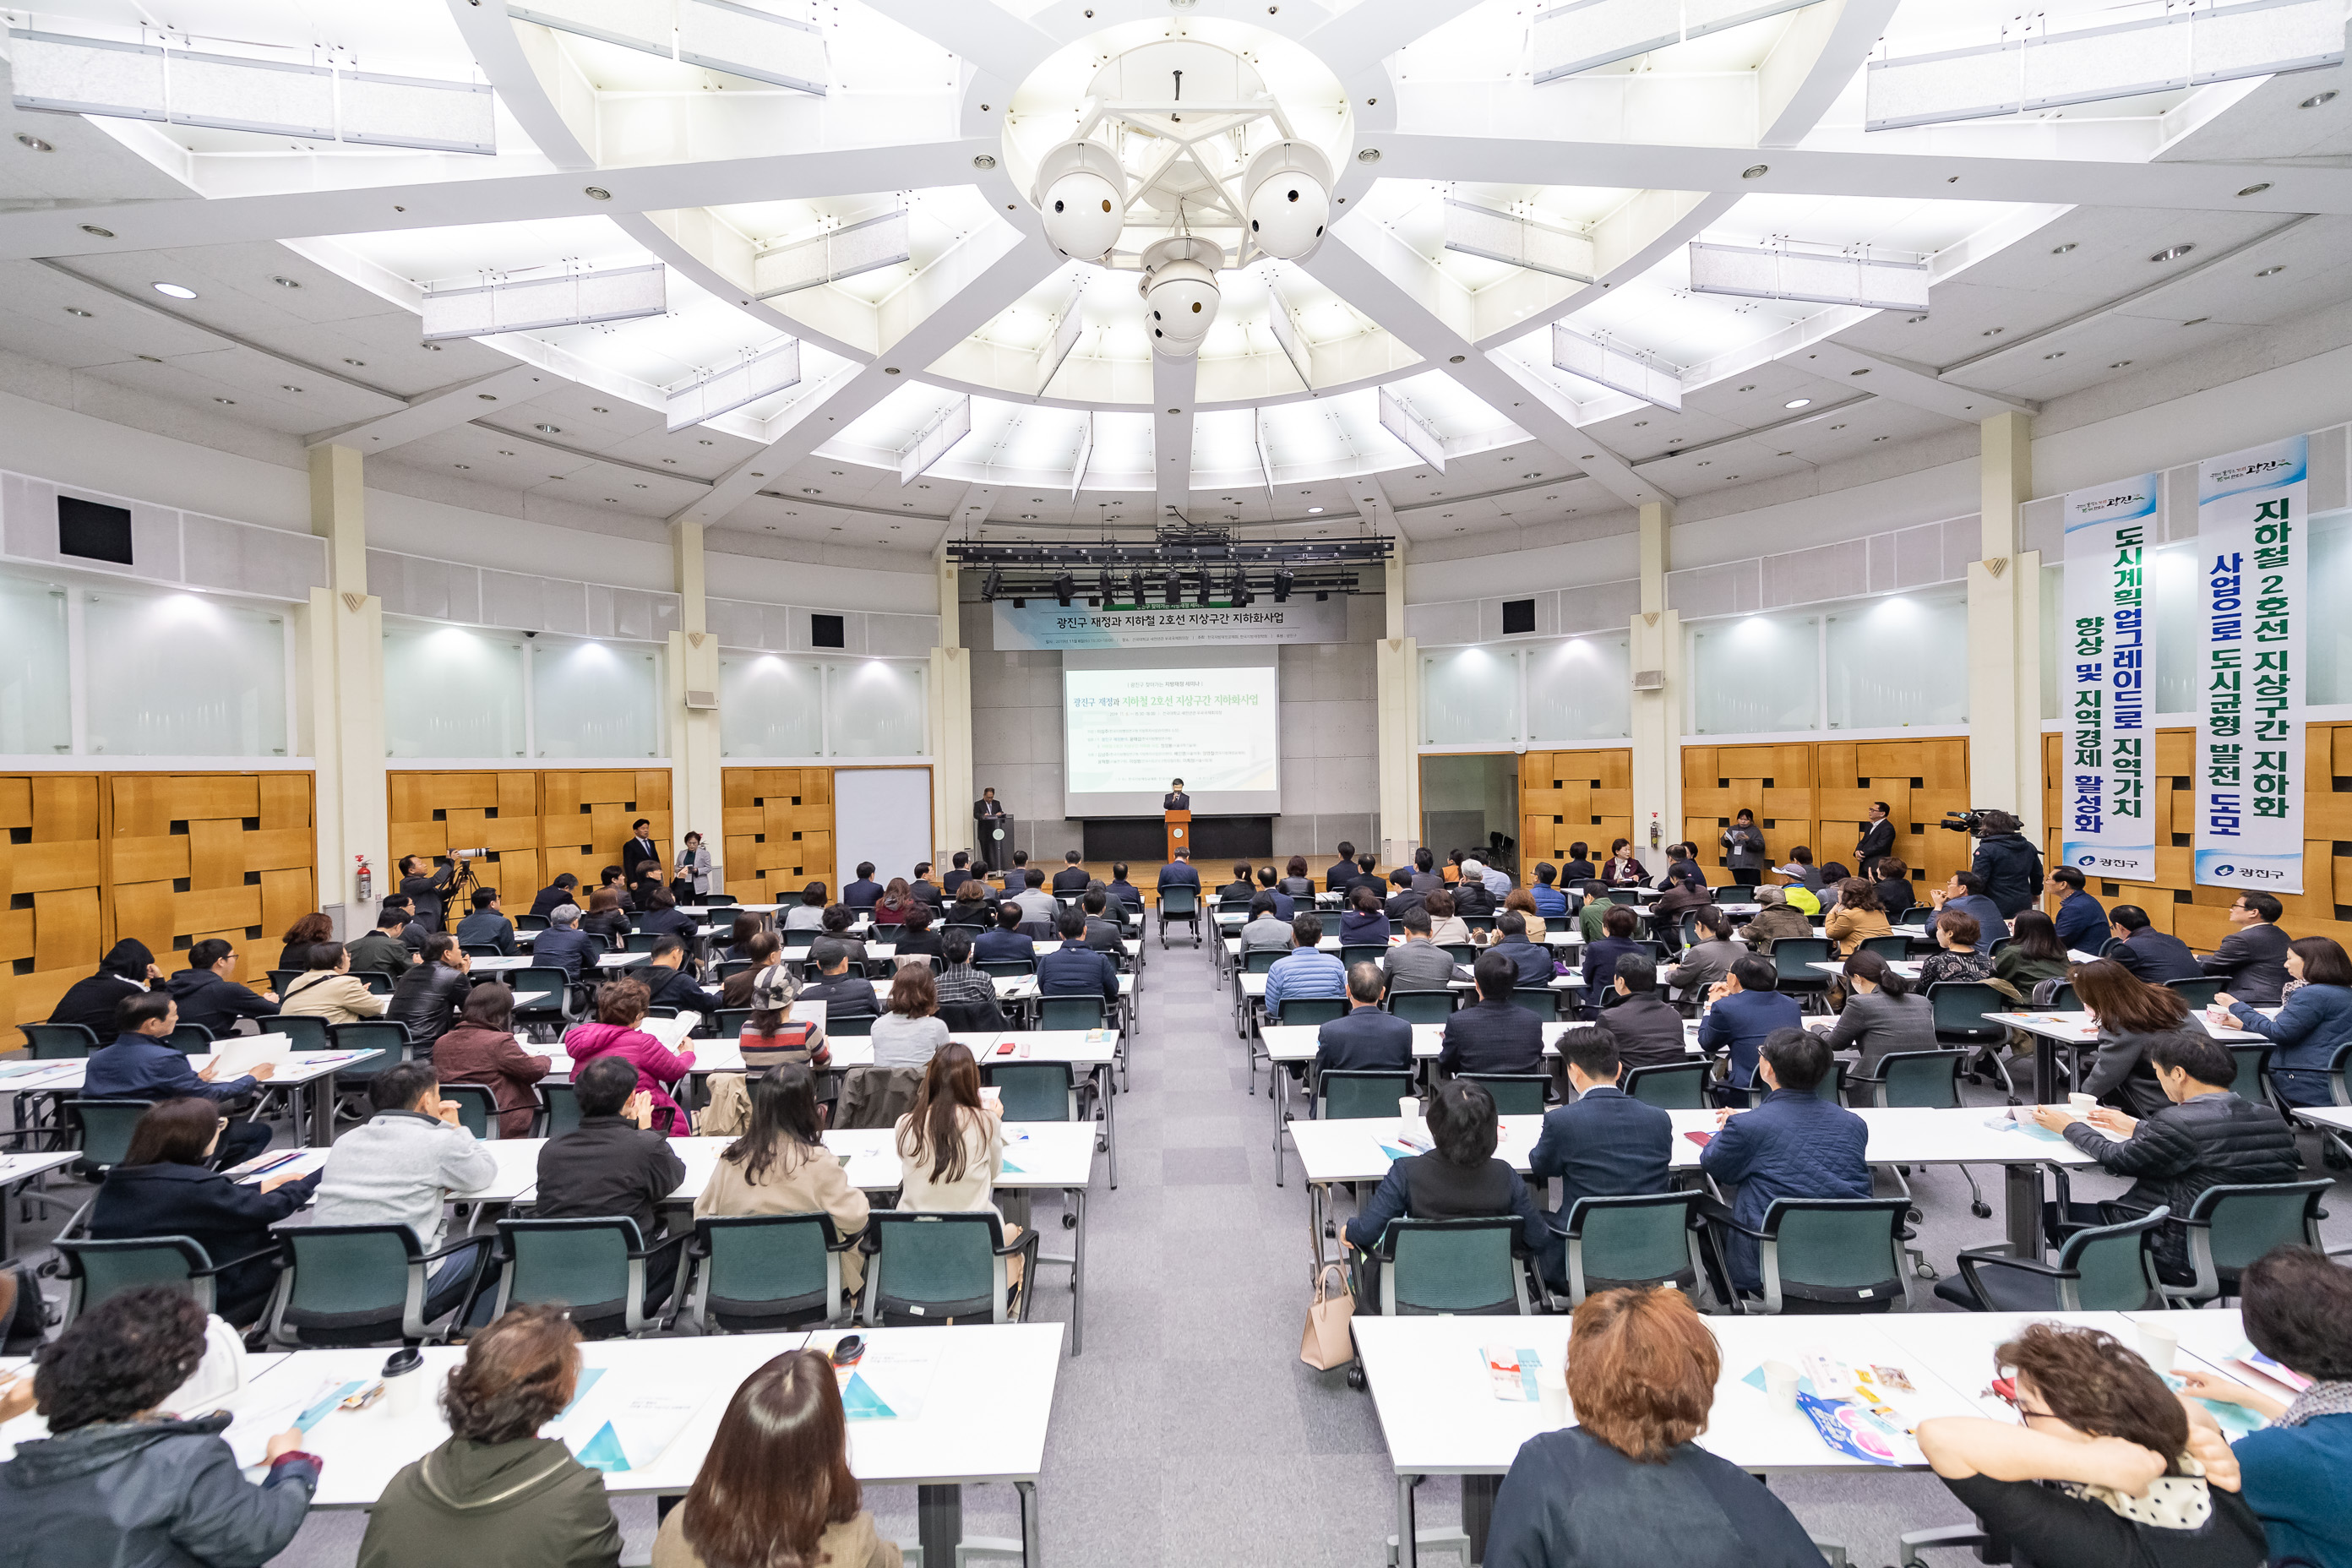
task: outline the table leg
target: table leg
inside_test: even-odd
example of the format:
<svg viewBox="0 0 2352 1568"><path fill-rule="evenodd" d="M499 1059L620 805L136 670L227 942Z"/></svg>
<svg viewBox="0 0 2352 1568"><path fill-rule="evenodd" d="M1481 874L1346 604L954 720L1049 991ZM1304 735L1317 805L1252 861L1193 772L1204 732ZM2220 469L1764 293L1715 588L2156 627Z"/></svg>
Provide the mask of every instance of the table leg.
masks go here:
<svg viewBox="0 0 2352 1568"><path fill-rule="evenodd" d="M2042 1226L2042 1188L2040 1164L2013 1164L2003 1167L2004 1201L2006 1231L2014 1257L2038 1262L2044 1257Z"/></svg>
<svg viewBox="0 0 2352 1568"><path fill-rule="evenodd" d="M2064 1097L2061 1083L2057 1042L2046 1036L2035 1035L2034 1039L2033 1077L2034 1104L2061 1104Z"/></svg>
<svg viewBox="0 0 2352 1568"><path fill-rule="evenodd" d="M1468 1562L1475 1563L1484 1563L1494 1505L1502 1477L1495 1475L1465 1475L1461 1478L1463 1528L1469 1540Z"/></svg>
<svg viewBox="0 0 2352 1568"><path fill-rule="evenodd" d="M1273 1106L1274 1119L1273 1148L1277 1187L1283 1186L1285 1183L1283 1148L1282 1144L1284 1119L1287 1098L1287 1073L1276 1070L1269 1086L1269 1099Z"/></svg>
<svg viewBox="0 0 2352 1568"><path fill-rule="evenodd" d="M311 1146L324 1149L331 1146L333 1140L333 1121L337 1094L337 1074L331 1071L303 1087L314 1097L309 1106Z"/></svg>
<svg viewBox="0 0 2352 1568"><path fill-rule="evenodd" d="M918 1486L919 1537L924 1568L933 1568L937 1565L954 1568L956 1548L962 1541L961 1489L957 1484Z"/></svg>
<svg viewBox="0 0 2352 1568"><path fill-rule="evenodd" d="M1038 1515L1038 1507L1034 1482L1014 1482L1021 1510L1023 1551L1024 1568L1040 1568L1042 1561L1042 1543Z"/></svg>
<svg viewBox="0 0 2352 1568"><path fill-rule="evenodd" d="M1415 1518L1414 1488L1419 1478L1400 1474L1397 1479L1397 1568L1417 1568L1417 1542L1415 1539Z"/></svg>
<svg viewBox="0 0 2352 1568"><path fill-rule="evenodd" d="M1115 1126L1114 1089L1115 1064L1105 1063L1101 1068L1098 1093L1103 1107L1104 1131L1109 1186L1113 1191L1118 1188L1117 1162L1117 1141Z"/></svg>
<svg viewBox="0 0 2352 1568"><path fill-rule="evenodd" d="M1073 1229L1072 1281L1072 1354L1074 1358L1082 1352L1083 1314L1083 1288L1086 1244L1086 1188L1068 1189L1066 1195L1076 1220Z"/></svg>

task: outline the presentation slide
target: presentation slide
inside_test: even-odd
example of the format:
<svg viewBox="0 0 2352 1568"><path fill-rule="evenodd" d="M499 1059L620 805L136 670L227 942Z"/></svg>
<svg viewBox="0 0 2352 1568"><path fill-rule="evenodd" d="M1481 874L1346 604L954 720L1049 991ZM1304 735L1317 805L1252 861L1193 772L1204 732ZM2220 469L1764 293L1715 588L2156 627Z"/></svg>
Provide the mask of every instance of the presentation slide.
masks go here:
<svg viewBox="0 0 2352 1568"><path fill-rule="evenodd" d="M1272 663L1123 668L1065 668L1066 793L1072 816L1157 814L1171 779L1181 777L1197 814L1258 814L1278 810L1278 670Z"/></svg>

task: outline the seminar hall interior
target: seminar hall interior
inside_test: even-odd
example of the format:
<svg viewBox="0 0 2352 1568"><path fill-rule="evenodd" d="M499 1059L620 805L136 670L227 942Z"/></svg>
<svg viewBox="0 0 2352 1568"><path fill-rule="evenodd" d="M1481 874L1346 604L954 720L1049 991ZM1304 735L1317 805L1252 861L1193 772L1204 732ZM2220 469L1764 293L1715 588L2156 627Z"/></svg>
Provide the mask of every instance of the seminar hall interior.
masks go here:
<svg viewBox="0 0 2352 1568"><path fill-rule="evenodd" d="M1158 1568L2352 1566L2352 101L2346 0L77 0L0 17L0 1558L184 1568Z"/></svg>

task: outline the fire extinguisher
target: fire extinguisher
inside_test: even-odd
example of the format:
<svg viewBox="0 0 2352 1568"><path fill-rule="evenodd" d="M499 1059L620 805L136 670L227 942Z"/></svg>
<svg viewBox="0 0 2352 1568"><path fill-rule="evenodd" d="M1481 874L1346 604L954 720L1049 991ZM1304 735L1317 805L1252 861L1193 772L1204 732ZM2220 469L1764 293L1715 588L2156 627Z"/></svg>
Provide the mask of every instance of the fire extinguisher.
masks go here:
<svg viewBox="0 0 2352 1568"><path fill-rule="evenodd" d="M373 901L373 872L367 858L364 855L355 855L356 868L356 900L364 906Z"/></svg>
<svg viewBox="0 0 2352 1568"><path fill-rule="evenodd" d="M1650 820L1648 830L1649 846L1654 849L1660 847L1662 843L1662 826L1657 814L1654 813Z"/></svg>

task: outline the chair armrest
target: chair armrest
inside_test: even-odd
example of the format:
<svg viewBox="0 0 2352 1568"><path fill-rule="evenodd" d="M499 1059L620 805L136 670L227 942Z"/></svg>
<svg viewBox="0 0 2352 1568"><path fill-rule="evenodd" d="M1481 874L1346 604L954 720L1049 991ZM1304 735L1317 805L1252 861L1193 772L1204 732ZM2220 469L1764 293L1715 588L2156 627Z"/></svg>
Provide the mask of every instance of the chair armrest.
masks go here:
<svg viewBox="0 0 2352 1568"><path fill-rule="evenodd" d="M845 1252L860 1244L871 1226L861 1226L853 1232L841 1233L836 1224L835 1228L836 1237L825 1245L829 1252Z"/></svg>
<svg viewBox="0 0 2352 1568"><path fill-rule="evenodd" d="M2011 1269L2053 1279L2064 1279L2079 1278L2077 1271L2063 1269L2040 1260L2021 1258L1990 1248L1965 1250L1958 1255L1959 1258L1980 1267L1990 1266Z"/></svg>
<svg viewBox="0 0 2352 1568"><path fill-rule="evenodd" d="M478 1237L467 1237L439 1248L422 1254L415 1261L421 1263L429 1263L446 1258L467 1247L474 1245L484 1238Z"/></svg>
<svg viewBox="0 0 2352 1568"><path fill-rule="evenodd" d="M215 1276L247 1263L277 1258L281 1255L278 1247L274 1246L266 1249L215 1263L208 1268L191 1271L191 1278L205 1278Z"/></svg>

